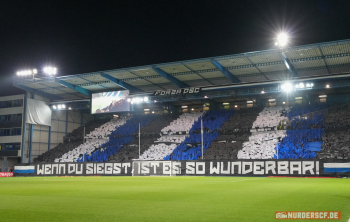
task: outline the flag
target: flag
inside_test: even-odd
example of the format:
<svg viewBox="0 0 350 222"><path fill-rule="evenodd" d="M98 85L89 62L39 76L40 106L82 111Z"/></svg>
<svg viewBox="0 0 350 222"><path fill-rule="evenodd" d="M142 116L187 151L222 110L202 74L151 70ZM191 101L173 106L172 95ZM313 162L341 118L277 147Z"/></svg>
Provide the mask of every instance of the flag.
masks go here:
<svg viewBox="0 0 350 222"><path fill-rule="evenodd" d="M14 171L14 173L35 173L35 166L15 166Z"/></svg>
<svg viewBox="0 0 350 222"><path fill-rule="evenodd" d="M333 173L346 172L350 172L350 162L348 163L324 163L324 172L327 173Z"/></svg>

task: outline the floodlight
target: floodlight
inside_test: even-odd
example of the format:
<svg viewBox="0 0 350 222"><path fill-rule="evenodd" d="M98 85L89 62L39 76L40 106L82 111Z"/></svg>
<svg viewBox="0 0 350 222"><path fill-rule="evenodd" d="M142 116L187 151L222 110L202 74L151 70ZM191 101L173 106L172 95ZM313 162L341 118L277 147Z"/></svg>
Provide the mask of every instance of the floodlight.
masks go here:
<svg viewBox="0 0 350 222"><path fill-rule="evenodd" d="M53 109L56 109L57 108L54 104L53 107Z"/></svg>
<svg viewBox="0 0 350 222"><path fill-rule="evenodd" d="M33 69L32 72L35 74L37 74L37 69Z"/></svg>
<svg viewBox="0 0 350 222"><path fill-rule="evenodd" d="M72 108L70 107L67 109L72 110Z"/></svg>
<svg viewBox="0 0 350 222"><path fill-rule="evenodd" d="M61 109L63 107L60 105L58 105L58 109Z"/></svg>
<svg viewBox="0 0 350 222"><path fill-rule="evenodd" d="M193 111L194 111L194 108L190 109Z"/></svg>
<svg viewBox="0 0 350 222"><path fill-rule="evenodd" d="M46 67L43 69L44 73L51 75L55 75L57 73L57 69L58 68L49 66L47 67Z"/></svg>
<svg viewBox="0 0 350 222"><path fill-rule="evenodd" d="M144 100L146 102L150 99L148 97L144 97L143 101Z"/></svg>
<svg viewBox="0 0 350 222"><path fill-rule="evenodd" d="M136 103L140 103L142 100L142 98L138 97L136 97L132 99L132 102Z"/></svg>
<svg viewBox="0 0 350 222"><path fill-rule="evenodd" d="M304 83L299 83L299 88L304 88L304 86L305 88Z"/></svg>
<svg viewBox="0 0 350 222"><path fill-rule="evenodd" d="M293 89L293 87L291 83L287 82L288 83L285 83L281 85L281 88L284 92L288 92L287 93L292 91Z"/></svg>
<svg viewBox="0 0 350 222"><path fill-rule="evenodd" d="M153 114L156 112L152 111L152 115Z"/></svg>
<svg viewBox="0 0 350 222"><path fill-rule="evenodd" d="M286 33L282 33L278 34L277 38L277 42L274 44L277 45L281 47L286 46L288 42L288 37Z"/></svg>
<svg viewBox="0 0 350 222"><path fill-rule="evenodd" d="M16 74L19 76L24 76L29 75L36 74L36 70L35 69L33 70L26 70L18 71Z"/></svg>
<svg viewBox="0 0 350 222"><path fill-rule="evenodd" d="M67 107L63 104L62 103L62 108L65 109Z"/></svg>
<svg viewBox="0 0 350 222"><path fill-rule="evenodd" d="M235 105L235 109L236 108L239 106Z"/></svg>
<svg viewBox="0 0 350 222"><path fill-rule="evenodd" d="M129 98L126 100L129 102L131 102L131 99Z"/></svg>
<svg viewBox="0 0 350 222"><path fill-rule="evenodd" d="M330 85L328 84L327 83L326 88L330 88Z"/></svg>
<svg viewBox="0 0 350 222"><path fill-rule="evenodd" d="M261 90L261 94L264 94L266 92L262 91Z"/></svg>
<svg viewBox="0 0 350 222"><path fill-rule="evenodd" d="M311 87L311 86L308 82L306 85L307 88Z"/></svg>

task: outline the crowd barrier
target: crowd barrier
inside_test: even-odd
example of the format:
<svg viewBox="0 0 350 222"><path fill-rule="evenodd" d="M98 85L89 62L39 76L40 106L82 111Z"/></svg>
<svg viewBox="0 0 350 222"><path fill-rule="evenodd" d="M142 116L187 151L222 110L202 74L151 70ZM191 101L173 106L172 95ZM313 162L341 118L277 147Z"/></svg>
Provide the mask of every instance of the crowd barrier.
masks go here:
<svg viewBox="0 0 350 222"><path fill-rule="evenodd" d="M350 160L255 160L189 160L185 161L137 161L118 163L94 163L90 162L70 163L20 164L15 166L15 176L110 176L276 176L311 177L346 177L350 176Z"/></svg>

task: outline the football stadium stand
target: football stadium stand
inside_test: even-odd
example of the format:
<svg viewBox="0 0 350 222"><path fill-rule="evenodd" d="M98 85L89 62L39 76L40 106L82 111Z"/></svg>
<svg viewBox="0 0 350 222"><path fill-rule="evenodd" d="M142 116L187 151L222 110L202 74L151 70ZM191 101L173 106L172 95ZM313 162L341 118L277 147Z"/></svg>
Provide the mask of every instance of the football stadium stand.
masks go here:
<svg viewBox="0 0 350 222"><path fill-rule="evenodd" d="M23 115L24 126L20 151L22 161L34 159L31 154L35 142L35 162L121 162L135 160L158 160L235 159L349 159L350 123L349 101L350 89L350 63L346 62L350 55L350 40L284 48L282 58L280 50L274 49L258 52L163 64L67 76L26 78L22 77L14 77L14 85L26 90L21 109L23 113L28 98L45 101L47 107L58 113L63 112L51 127L49 123L42 128L33 122L29 123ZM91 98L100 93L101 113L92 115ZM121 110L113 96L125 91L129 90L122 99L125 110ZM103 109L105 94L111 96L113 105ZM20 123L6 123L2 128L20 127ZM68 114L73 110L81 114L75 119ZM51 132L55 133L54 142L50 141ZM34 135L45 135L45 140ZM286 83L290 91L286 91ZM104 120L95 120L100 117ZM139 138L139 125L141 129Z"/></svg>
<svg viewBox="0 0 350 222"><path fill-rule="evenodd" d="M104 120L96 120L86 124L87 133L84 137L86 142L82 143L82 127L75 130L67 136L63 143L36 158L35 162L80 162L84 161L103 162L120 162L134 160L192 160L202 158L201 119L203 123L203 155L205 159L315 159L327 159L332 158L345 159L349 158L350 147L347 143L350 139L350 132L349 125L350 117L348 107L343 105L338 108L327 108L325 104L302 105L258 108L235 110L218 110L177 114L151 115L142 115L130 117L122 117L108 121ZM139 123L141 127L141 146L139 150Z"/></svg>

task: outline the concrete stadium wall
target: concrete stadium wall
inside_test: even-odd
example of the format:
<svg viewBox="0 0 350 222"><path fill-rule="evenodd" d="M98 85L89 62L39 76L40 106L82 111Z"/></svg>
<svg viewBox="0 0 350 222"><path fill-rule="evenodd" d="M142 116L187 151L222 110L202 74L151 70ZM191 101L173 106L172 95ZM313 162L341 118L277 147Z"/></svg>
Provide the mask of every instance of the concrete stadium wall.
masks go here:
<svg viewBox="0 0 350 222"><path fill-rule="evenodd" d="M28 163L33 162L33 159L52 148L63 142L64 137L69 133L81 126L82 126L93 119L93 117L91 114L85 113L79 110L53 110L51 120L51 127L47 126L39 125L26 124L26 132L25 139L26 143L24 153L24 158L23 163ZM47 99L37 95L29 95L28 98L32 98L43 101L49 105L50 101ZM30 148L31 150L31 156L30 153Z"/></svg>

